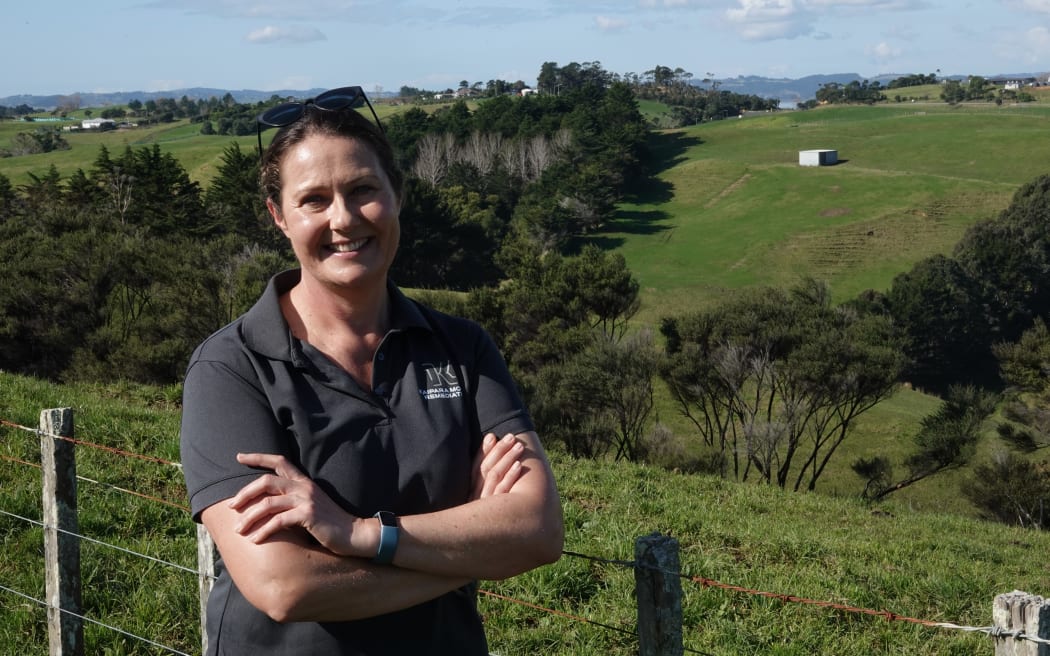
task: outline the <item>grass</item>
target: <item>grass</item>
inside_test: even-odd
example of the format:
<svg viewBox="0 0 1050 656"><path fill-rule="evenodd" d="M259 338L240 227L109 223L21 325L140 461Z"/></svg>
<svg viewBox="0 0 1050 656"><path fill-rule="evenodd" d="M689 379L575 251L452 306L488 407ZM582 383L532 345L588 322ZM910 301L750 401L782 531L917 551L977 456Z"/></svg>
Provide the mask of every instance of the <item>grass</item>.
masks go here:
<svg viewBox="0 0 1050 656"><path fill-rule="evenodd" d="M991 110L976 108L914 110L909 104L865 108L832 108L715 122L659 135L654 147L668 164L653 187L623 205L606 230L592 240L622 252L645 291L640 322L652 324L673 309L703 307L728 290L750 285L789 284L806 274L827 280L840 301L867 289L887 290L894 276L925 256L949 252L970 224L1004 210L1018 187L1049 168L1050 146L1043 137L1050 126L1050 107ZM798 151L822 147L838 149L841 163L835 167L811 168L798 166Z"/></svg>
<svg viewBox="0 0 1050 656"><path fill-rule="evenodd" d="M482 588L513 600L484 595L479 599L493 652L506 656L542 653L619 656L637 653L634 571L621 561L633 561L635 539L657 531L679 542L686 648L705 654L838 654L842 656L900 653L959 655L991 651L990 638L702 585L694 577L754 590L897 614L924 620L988 626L993 596L1016 589L1037 593L1050 589L1050 571L1032 564L1031 554L1050 549L1050 536L889 502L873 510L855 500L800 494L629 464L576 460L554 450L550 455L563 501L569 553L557 563L505 582L482 582ZM56 385L0 372L0 420L35 427L41 408L74 407L78 438L164 459L177 454L177 389L122 385ZM189 654L199 649L196 579L190 574L87 542L81 547L86 616ZM82 534L186 567L195 568L194 530L186 511L82 481L79 495ZM77 467L82 475L184 504L180 478L168 468L79 446ZM0 511L39 518L39 472L10 459L38 459L35 435L6 426L0 427ZM41 533L35 525L0 515L0 585L39 599L43 597ZM10 653L43 653L46 648L45 612L39 605L0 589L0 641ZM163 652L107 628L89 624L86 632L87 654L147 654Z"/></svg>

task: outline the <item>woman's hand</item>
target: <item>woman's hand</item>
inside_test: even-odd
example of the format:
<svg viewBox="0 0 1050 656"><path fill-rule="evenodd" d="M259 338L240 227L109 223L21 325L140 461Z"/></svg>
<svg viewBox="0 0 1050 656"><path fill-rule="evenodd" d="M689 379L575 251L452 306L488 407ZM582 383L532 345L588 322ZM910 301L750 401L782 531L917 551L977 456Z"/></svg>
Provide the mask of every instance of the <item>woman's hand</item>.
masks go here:
<svg viewBox="0 0 1050 656"><path fill-rule="evenodd" d="M489 432L484 438L473 465L472 500L509 492L522 473L521 457L524 453L524 444L509 433L501 439Z"/></svg>
<svg viewBox="0 0 1050 656"><path fill-rule="evenodd" d="M353 555L351 540L355 518L340 507L308 477L281 455L254 453L238 453L238 463L273 471L244 486L227 504L238 513L240 521L234 526L234 530L258 545L282 530L299 527L304 529L325 548L338 555Z"/></svg>

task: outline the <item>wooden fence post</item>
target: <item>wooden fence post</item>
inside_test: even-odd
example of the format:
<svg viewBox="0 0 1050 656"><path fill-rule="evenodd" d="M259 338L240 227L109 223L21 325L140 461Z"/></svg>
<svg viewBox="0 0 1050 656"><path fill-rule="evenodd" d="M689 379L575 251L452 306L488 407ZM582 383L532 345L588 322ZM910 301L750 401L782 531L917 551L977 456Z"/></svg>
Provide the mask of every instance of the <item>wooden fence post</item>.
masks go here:
<svg viewBox="0 0 1050 656"><path fill-rule="evenodd" d="M197 539L200 616L200 622L202 646L202 654L208 654L207 615L207 607L208 599L215 581L215 568L216 552L214 543L207 530L203 524L197 524Z"/></svg>
<svg viewBox="0 0 1050 656"><path fill-rule="evenodd" d="M82 656L84 652L80 566L80 549L78 533L76 469L74 443L53 436L72 437L74 429L72 408L42 410L40 418L40 439L42 474L42 520L43 524L47 610L50 652L51 656Z"/></svg>
<svg viewBox="0 0 1050 656"><path fill-rule="evenodd" d="M996 595L993 606L993 622L995 627L1003 630L1015 632L1019 631L1028 636L1044 639L1050 639L1050 599L1016 590L1010 593ZM1022 639L996 638L995 656L1050 656L1050 646Z"/></svg>
<svg viewBox="0 0 1050 656"><path fill-rule="evenodd" d="M682 625L682 594L677 539L654 533L648 536L637 538L635 544L635 570L639 643L639 656L680 656L684 653Z"/></svg>

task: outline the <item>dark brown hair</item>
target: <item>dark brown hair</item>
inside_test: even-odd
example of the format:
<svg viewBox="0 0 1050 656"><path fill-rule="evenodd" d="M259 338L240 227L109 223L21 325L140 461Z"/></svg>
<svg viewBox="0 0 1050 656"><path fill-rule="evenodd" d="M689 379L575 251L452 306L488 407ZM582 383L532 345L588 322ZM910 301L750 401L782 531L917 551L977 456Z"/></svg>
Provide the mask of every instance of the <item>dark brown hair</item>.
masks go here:
<svg viewBox="0 0 1050 656"><path fill-rule="evenodd" d="M280 163L286 153L309 136L316 134L350 138L358 140L368 145L376 155L398 198L403 198L404 175L397 166L391 144L381 128L353 108L337 110L324 110L308 104L302 116L294 122L279 129L274 138L263 154L260 175L260 184L263 195L280 207L281 183Z"/></svg>

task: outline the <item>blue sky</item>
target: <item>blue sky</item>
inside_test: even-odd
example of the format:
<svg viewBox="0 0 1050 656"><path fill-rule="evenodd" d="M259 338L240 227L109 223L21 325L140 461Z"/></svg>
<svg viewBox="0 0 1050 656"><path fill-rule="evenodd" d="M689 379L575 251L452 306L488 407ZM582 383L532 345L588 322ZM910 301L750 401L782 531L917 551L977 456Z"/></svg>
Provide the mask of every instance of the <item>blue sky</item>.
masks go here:
<svg viewBox="0 0 1050 656"><path fill-rule="evenodd" d="M279 0L18 0L3 9L4 34L0 42L0 95L127 91L162 91L190 87L261 90L327 88L351 84L394 92L403 85L437 90L496 78L533 84L543 63L598 62L614 73L642 73L658 65L683 68L697 78L748 75L795 78L811 74L855 73L868 77L886 73L999 74L1050 72L1050 0L547 0L508 2L501 0Z"/></svg>

